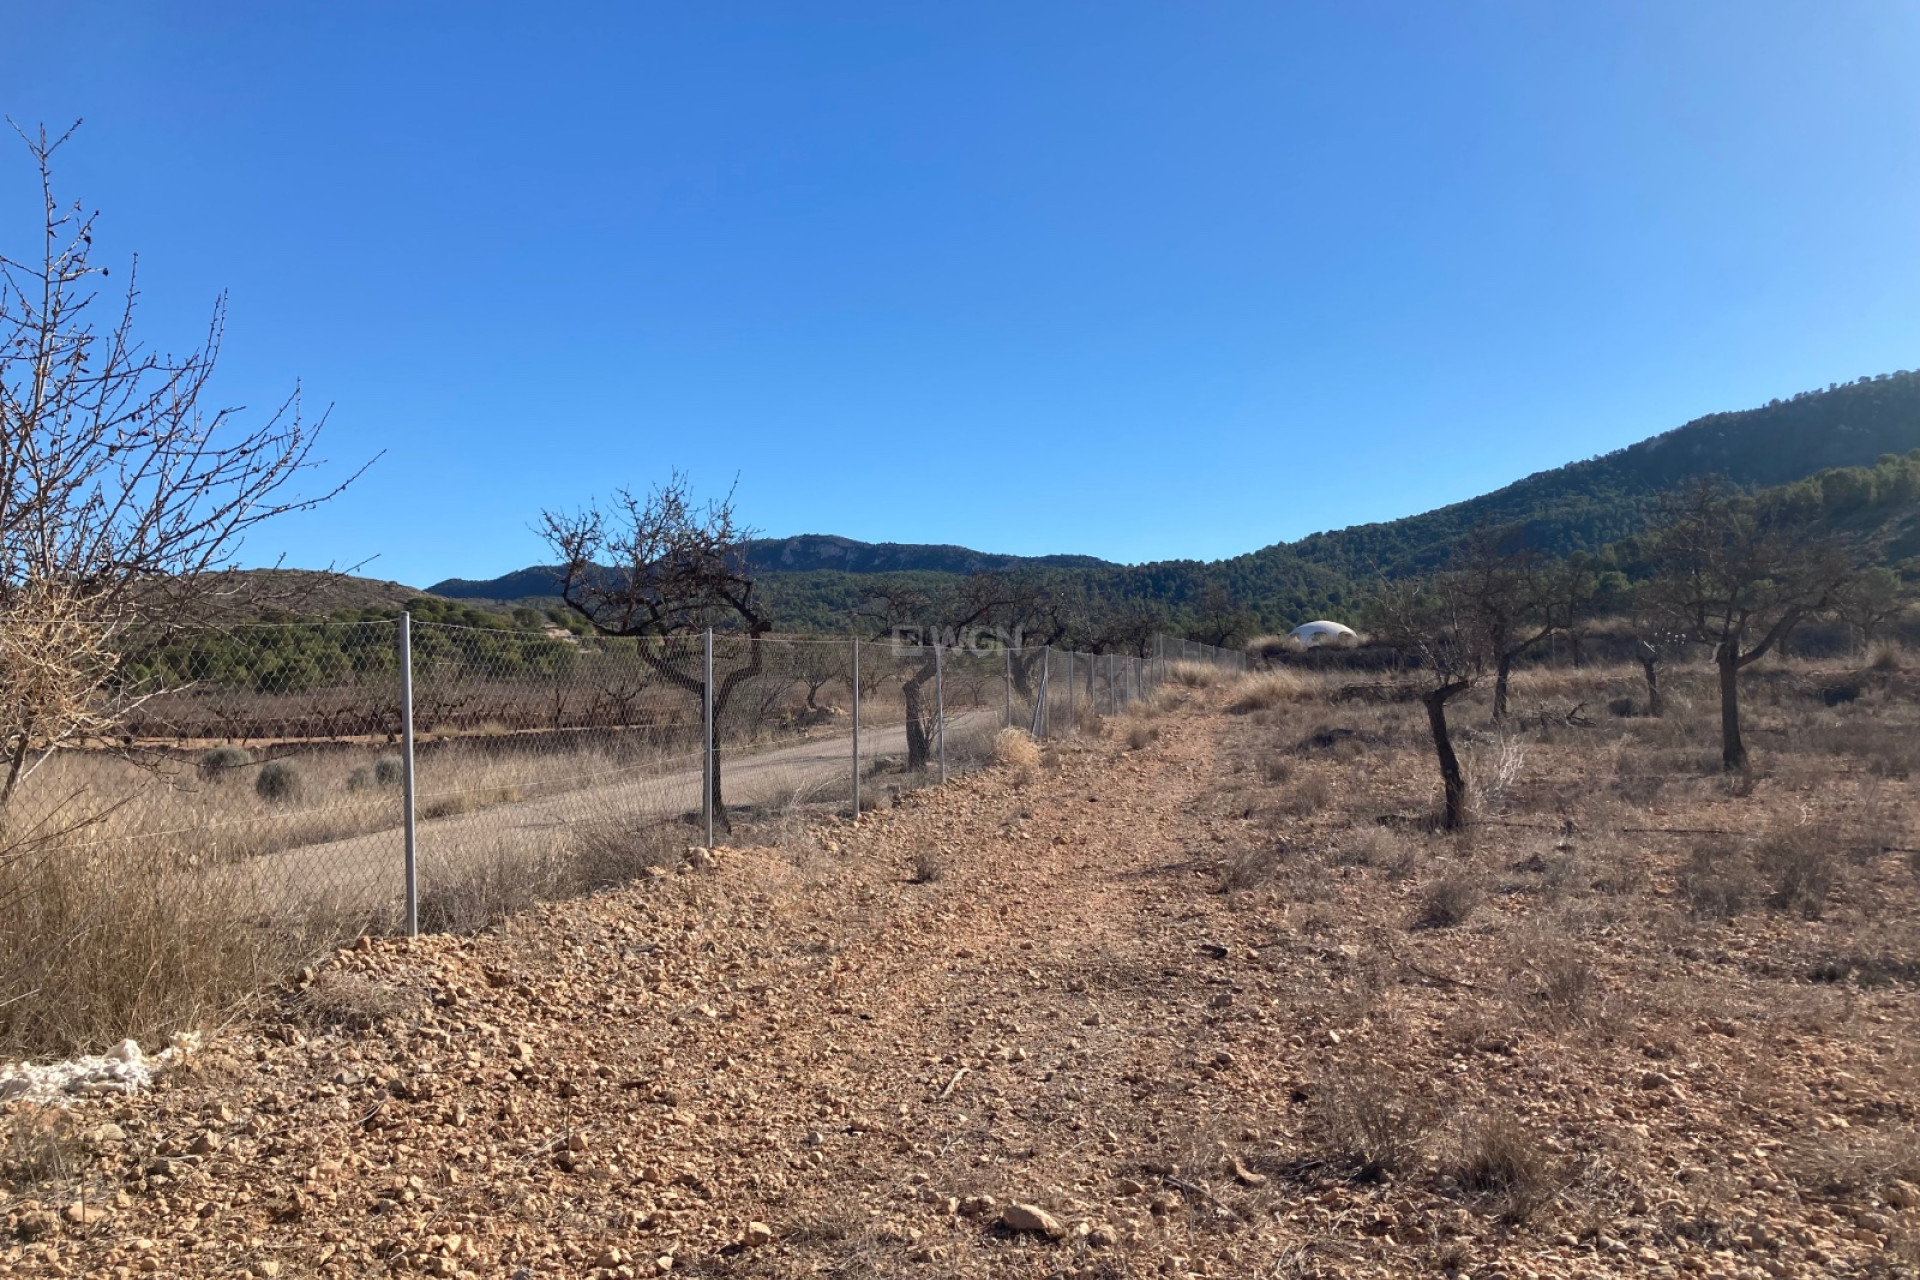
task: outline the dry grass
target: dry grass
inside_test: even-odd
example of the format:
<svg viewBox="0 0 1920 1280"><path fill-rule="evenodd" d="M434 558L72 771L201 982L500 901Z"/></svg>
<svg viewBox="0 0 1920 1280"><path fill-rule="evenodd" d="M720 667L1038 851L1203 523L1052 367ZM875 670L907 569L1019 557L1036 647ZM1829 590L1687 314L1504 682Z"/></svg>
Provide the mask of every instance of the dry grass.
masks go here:
<svg viewBox="0 0 1920 1280"><path fill-rule="evenodd" d="M1143 750L1158 739L1158 730L1151 726L1137 723L1129 728L1126 741L1129 749L1136 751Z"/></svg>
<svg viewBox="0 0 1920 1280"><path fill-rule="evenodd" d="M17 1193L72 1180L85 1169L90 1161L77 1116L64 1108L27 1107L12 1110L0 1117L0 1182Z"/></svg>
<svg viewBox="0 0 1920 1280"><path fill-rule="evenodd" d="M1314 1165L1354 1181L1371 1182L1415 1168L1424 1158L1424 1142L1434 1120L1430 1106L1382 1074L1329 1079L1315 1089L1308 1129L1314 1152Z"/></svg>
<svg viewBox="0 0 1920 1280"><path fill-rule="evenodd" d="M994 736L992 748L994 763L1015 770L1037 769L1041 758L1041 749L1029 733L1022 729L1010 727L999 730Z"/></svg>
<svg viewBox="0 0 1920 1280"><path fill-rule="evenodd" d="M945 864L938 851L929 847L921 847L915 854L910 881L916 884L933 884L943 879L945 875Z"/></svg>
<svg viewBox="0 0 1920 1280"><path fill-rule="evenodd" d="M1302 699L1308 693L1305 684L1294 674L1284 669L1243 675L1225 689L1227 710L1237 714L1268 710Z"/></svg>
<svg viewBox="0 0 1920 1280"><path fill-rule="evenodd" d="M358 974L329 970L301 990L297 999L295 1016L305 1025L316 1030L370 1031L398 1022L422 1009L425 1003L421 992L401 989Z"/></svg>
<svg viewBox="0 0 1920 1280"><path fill-rule="evenodd" d="M1452 872L1427 885L1421 891L1412 925L1417 928L1438 929L1452 928L1465 924L1484 901L1485 889L1479 877L1470 873Z"/></svg>
<svg viewBox="0 0 1920 1280"><path fill-rule="evenodd" d="M1234 679L1234 673L1224 667L1208 662L1183 660L1170 662L1166 667L1166 679L1172 683L1190 689L1209 689L1223 685Z"/></svg>
<svg viewBox="0 0 1920 1280"><path fill-rule="evenodd" d="M390 930L399 923L399 806L391 754L333 750L251 766L251 753L218 748L195 758L145 767L95 752L53 758L10 817L19 826L55 832L0 865L0 1052L26 1057L94 1050L127 1036L150 1041L212 1021L312 957L364 932ZM433 768L441 794L422 797L423 926L460 931L482 928L539 900L614 886L677 858L686 836L652 821L614 818L582 785L632 775L597 752L531 759L534 785L568 800L576 819L561 829L441 830L434 822L525 797L527 790L505 783L515 765L468 744L455 744ZM670 811L669 802L635 792L629 780L619 803L644 814Z"/></svg>
<svg viewBox="0 0 1920 1280"><path fill-rule="evenodd" d="M24 1056L88 1051L128 1035L151 1041L215 1017L288 971L306 957L358 931L361 920L331 913L324 901L291 916L269 910L245 871L229 867L182 869L172 851L51 846L0 868L0 1052Z"/></svg>
<svg viewBox="0 0 1920 1280"><path fill-rule="evenodd" d="M1458 1130L1448 1172L1466 1193L1491 1201L1497 1218L1512 1225L1528 1221L1555 1194L1553 1172L1541 1150L1538 1138L1507 1114L1492 1114L1465 1121Z"/></svg>

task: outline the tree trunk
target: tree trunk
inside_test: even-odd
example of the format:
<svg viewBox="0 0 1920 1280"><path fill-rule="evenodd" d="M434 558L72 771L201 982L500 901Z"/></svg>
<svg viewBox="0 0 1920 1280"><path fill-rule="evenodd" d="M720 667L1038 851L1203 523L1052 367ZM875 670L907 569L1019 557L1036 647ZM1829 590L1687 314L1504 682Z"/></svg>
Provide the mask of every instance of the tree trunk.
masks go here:
<svg viewBox="0 0 1920 1280"><path fill-rule="evenodd" d="M927 768L931 753L931 735L923 722L922 681L917 676L903 683L905 706L905 725L908 754L907 767L910 771L921 771Z"/></svg>
<svg viewBox="0 0 1920 1280"><path fill-rule="evenodd" d="M1719 673L1723 751L1723 768L1730 773L1744 771L1748 765L1748 756L1742 740L1738 696L1739 653L1737 640L1722 643L1716 650L1715 658Z"/></svg>
<svg viewBox="0 0 1920 1280"><path fill-rule="evenodd" d="M0 808L10 803L23 769L25 756L28 752L34 721L32 716L28 716L19 728L16 746L11 754L4 789L0 789Z"/></svg>
<svg viewBox="0 0 1920 1280"><path fill-rule="evenodd" d="M1658 684L1658 660L1653 657L1642 656L1640 660L1644 672L1648 701L1648 712L1650 716L1658 717L1664 715L1664 699Z"/></svg>
<svg viewBox="0 0 1920 1280"><path fill-rule="evenodd" d="M1509 680L1513 659L1511 654L1503 653L1497 658L1493 706L1493 718L1497 723L1507 718L1509 706Z"/></svg>
<svg viewBox="0 0 1920 1280"><path fill-rule="evenodd" d="M1451 741L1446 715L1446 702L1468 687L1464 681L1455 681L1428 692L1421 697L1427 711L1430 729L1442 778L1445 802L1443 824L1444 830L1453 831L1463 828L1467 823L1466 782Z"/></svg>

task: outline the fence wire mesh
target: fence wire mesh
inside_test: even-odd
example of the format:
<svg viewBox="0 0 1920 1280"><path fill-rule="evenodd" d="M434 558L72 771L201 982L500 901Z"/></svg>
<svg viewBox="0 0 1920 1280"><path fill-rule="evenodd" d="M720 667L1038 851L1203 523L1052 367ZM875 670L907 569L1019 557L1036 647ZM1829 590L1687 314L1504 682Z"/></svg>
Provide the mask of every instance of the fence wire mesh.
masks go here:
<svg viewBox="0 0 1920 1280"><path fill-rule="evenodd" d="M14 819L68 834L55 843L68 855L112 863L188 894L243 903L264 928L299 919L329 937L406 927L406 830L415 831L420 928L473 928L538 898L564 896L667 871L705 841L709 810L721 841L832 815L872 808L991 760L995 735L1008 726L1051 740L1088 732L1151 694L1182 661L1244 667L1240 653L1162 639L1149 657L1042 647L936 646L880 638L700 636L611 639L541 627L512 630L384 620L247 626L125 634L104 696L112 703L115 737L53 751L38 766ZM402 662L410 663L412 739L404 737ZM411 751L412 812L404 797Z"/></svg>

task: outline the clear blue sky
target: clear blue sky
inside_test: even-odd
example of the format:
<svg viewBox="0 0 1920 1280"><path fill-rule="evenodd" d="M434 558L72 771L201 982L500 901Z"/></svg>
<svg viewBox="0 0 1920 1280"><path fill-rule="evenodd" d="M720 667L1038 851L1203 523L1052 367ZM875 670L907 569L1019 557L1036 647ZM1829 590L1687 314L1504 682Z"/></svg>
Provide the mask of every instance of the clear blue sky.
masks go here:
<svg viewBox="0 0 1920 1280"><path fill-rule="evenodd" d="M387 452L348 497L253 539L248 560L351 564L406 582L490 575L542 559L537 512L685 469L704 490L738 481L743 514L760 529L1120 558L1221 557L1312 531L1423 510L1663 430L1702 413L1920 363L1920 3L992 3L954 4L16 3L6 5L0 108L21 123L87 121L62 168L67 190L102 210L105 255L141 254L149 335L183 345L220 288L233 296L222 398L263 408L299 378L314 401L334 403L327 454L341 463ZM0 242L19 248L34 216L22 153L0 152Z"/></svg>

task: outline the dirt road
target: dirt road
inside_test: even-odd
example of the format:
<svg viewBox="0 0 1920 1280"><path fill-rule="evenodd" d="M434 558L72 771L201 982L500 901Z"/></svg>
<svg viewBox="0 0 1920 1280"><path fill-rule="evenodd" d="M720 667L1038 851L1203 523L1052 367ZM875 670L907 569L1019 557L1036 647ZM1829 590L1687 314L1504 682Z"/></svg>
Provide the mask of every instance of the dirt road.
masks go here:
<svg viewBox="0 0 1920 1280"><path fill-rule="evenodd" d="M1407 932L1403 882L1314 862L1314 879L1220 893L1231 856L1256 847L1253 810L1220 799L1243 769L1233 719L1189 708L1152 720L1157 739L1133 751L1113 738L1061 746L1031 779L989 769L860 821L814 827L784 847L719 851L718 868L536 910L486 935L375 943L339 955L227 1031L147 1096L82 1102L75 1129L93 1162L81 1180L14 1196L5 1206L15 1237L0 1273L24 1275L627 1277L650 1275L996 1277L1467 1275L1528 1276L1868 1274L1882 1236L1775 1196L1776 1177L1723 1184L1704 1162L1737 1149L1753 1170L1768 1151L1752 1081L1701 1064L1751 1052L1748 1023L1669 1021L1661 1057L1632 1022L1557 1032L1503 1010L1494 945L1481 932ZM1511 1120L1550 1176L1541 1202L1516 1210L1518 1188L1469 1184L1454 1153L1470 1122ZM1616 943L1603 978L1620 984L1641 961ZM1424 782L1389 764L1380 776L1424 798Z"/></svg>
<svg viewBox="0 0 1920 1280"><path fill-rule="evenodd" d="M436 882L456 879L473 864L518 851L536 855L568 828L581 822L613 818L630 824L700 809L702 773L697 766L669 772L639 775L605 785L564 790L517 801L486 800L467 810L462 793L426 791L420 799L419 853L423 883L429 891ZM403 838L399 826L291 849L251 860L243 870L252 880L235 888L270 902L287 903L306 898L351 913L388 905L402 893ZM756 808L848 792L852 736L825 734L792 745L728 755L723 764L728 803ZM863 760L906 756L905 725L864 727L860 743ZM999 725L996 713L980 710L953 715L950 732L955 742ZM883 794L885 777L869 781L870 794ZM233 880L237 870L223 867L220 873Z"/></svg>

